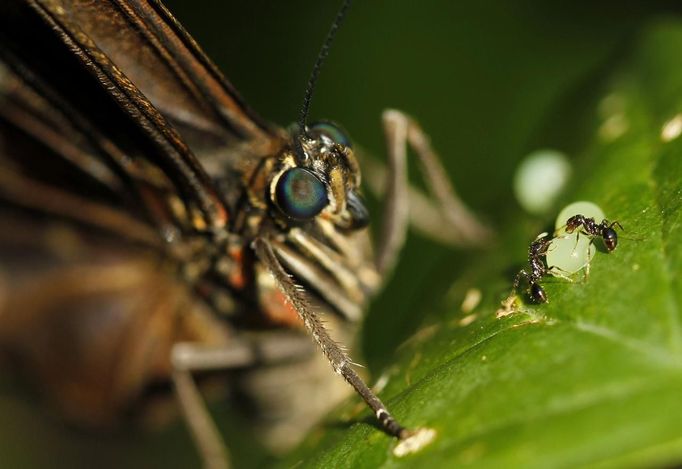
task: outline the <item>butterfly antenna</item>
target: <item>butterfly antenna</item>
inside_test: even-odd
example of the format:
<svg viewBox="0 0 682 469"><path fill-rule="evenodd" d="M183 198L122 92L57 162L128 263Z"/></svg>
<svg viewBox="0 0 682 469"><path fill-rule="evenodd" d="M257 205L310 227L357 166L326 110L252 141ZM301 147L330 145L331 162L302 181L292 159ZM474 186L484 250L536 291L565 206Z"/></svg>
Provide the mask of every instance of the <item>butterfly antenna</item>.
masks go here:
<svg viewBox="0 0 682 469"><path fill-rule="evenodd" d="M351 4L353 0L344 0L329 30L318 55L308 80L300 113L298 123L298 135L295 141L297 155L305 160L305 154L302 147L302 139L305 135L306 131L306 123L308 118L312 97L319 75L321 69L326 59L337 32L344 20Z"/></svg>

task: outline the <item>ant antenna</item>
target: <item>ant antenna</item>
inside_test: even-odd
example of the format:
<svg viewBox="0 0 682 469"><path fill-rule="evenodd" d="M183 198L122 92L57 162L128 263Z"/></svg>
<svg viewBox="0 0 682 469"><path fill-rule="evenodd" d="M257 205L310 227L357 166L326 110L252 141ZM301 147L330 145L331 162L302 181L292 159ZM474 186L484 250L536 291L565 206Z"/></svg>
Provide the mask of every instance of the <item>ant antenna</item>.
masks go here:
<svg viewBox="0 0 682 469"><path fill-rule="evenodd" d="M298 134L295 140L296 152L302 159L306 158L303 150L301 141L306 132L306 123L309 113L312 97L318 78L321 69L326 59L337 32L346 16L348 10L353 0L344 0L328 32L309 77L304 96L302 108L301 107L298 123Z"/></svg>

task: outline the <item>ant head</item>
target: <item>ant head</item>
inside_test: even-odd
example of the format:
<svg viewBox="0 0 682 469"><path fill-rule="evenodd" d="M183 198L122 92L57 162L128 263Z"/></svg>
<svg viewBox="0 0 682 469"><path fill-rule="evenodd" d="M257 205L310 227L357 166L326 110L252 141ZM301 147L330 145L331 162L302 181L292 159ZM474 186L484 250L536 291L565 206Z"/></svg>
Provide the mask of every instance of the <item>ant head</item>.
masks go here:
<svg viewBox="0 0 682 469"><path fill-rule="evenodd" d="M605 246L608 252L612 251L617 247L618 237L616 231L611 227L605 227L602 231L602 238Z"/></svg>
<svg viewBox="0 0 682 469"><path fill-rule="evenodd" d="M547 303L547 297L545 292L541 285L537 283L531 283L529 291L532 300L537 303Z"/></svg>
<svg viewBox="0 0 682 469"><path fill-rule="evenodd" d="M566 222L565 227L566 234L567 233L572 233L584 222L584 218L583 216L578 214L578 215L571 216Z"/></svg>
<svg viewBox="0 0 682 469"><path fill-rule="evenodd" d="M546 254L552 239L547 232L542 232L544 233L539 234L536 238L531 244L529 248L529 253L536 255L541 255Z"/></svg>

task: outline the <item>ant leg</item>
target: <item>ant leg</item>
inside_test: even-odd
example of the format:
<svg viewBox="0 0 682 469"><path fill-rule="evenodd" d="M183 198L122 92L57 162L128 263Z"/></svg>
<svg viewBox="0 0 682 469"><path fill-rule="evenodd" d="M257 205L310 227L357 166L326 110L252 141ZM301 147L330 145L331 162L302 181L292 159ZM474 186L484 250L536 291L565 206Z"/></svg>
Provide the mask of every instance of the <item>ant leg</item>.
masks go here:
<svg viewBox="0 0 682 469"><path fill-rule="evenodd" d="M591 265L591 259L590 252L591 248L596 248L594 244L594 239L591 239L590 242L587 247L587 252L586 261L584 267L583 265L584 269L583 281L586 282L589 278L590 271Z"/></svg>
<svg viewBox="0 0 682 469"><path fill-rule="evenodd" d="M572 235L574 231L568 232L567 229L568 224L565 224L554 230L553 235L553 237L564 237Z"/></svg>
<svg viewBox="0 0 682 469"><path fill-rule="evenodd" d="M578 246L580 234L587 236L590 240L587 246L586 251L586 260L585 264L575 271L582 270L583 268L585 272L584 277L584 281L587 281L589 274L591 261L590 250L594 245L594 240L589 233L584 231L585 230L581 230L577 232L576 241L575 245L573 249L573 254ZM564 276L558 275L560 277L565 278Z"/></svg>
<svg viewBox="0 0 682 469"><path fill-rule="evenodd" d="M617 221L613 221L609 226L609 228L614 228L612 227L616 226L622 231L624 231L624 229L622 225Z"/></svg>
<svg viewBox="0 0 682 469"><path fill-rule="evenodd" d="M377 267L380 273L385 274L393 268L400 250L405 240L408 223L412 223L418 229L428 236L441 242L457 246L483 245L491 239L492 235L491 231L481 223L457 196L436 154L431 147L428 138L414 120L402 112L395 110L385 110L382 117L388 156L388 170L371 159L364 159L363 164L367 170L363 172L372 190L378 193L384 192L385 203L383 224L377 251ZM407 144L413 149L419 161L430 197L409 185L407 173Z"/></svg>
<svg viewBox="0 0 682 469"><path fill-rule="evenodd" d="M569 282L573 283L574 279L569 276L570 275L567 271L556 266L551 266L547 268L547 273L548 273L555 277L561 278L568 281Z"/></svg>
<svg viewBox="0 0 682 469"><path fill-rule="evenodd" d="M589 250L590 248L593 244L593 239L588 246L588 254L587 261L584 267L584 280L586 283L589 278L591 264L591 260L589 256Z"/></svg>
<svg viewBox="0 0 682 469"><path fill-rule="evenodd" d="M523 270L519 271L515 277L513 284L513 290L518 292L518 288L522 279L525 279L529 284L530 282L530 276L526 271L522 269Z"/></svg>
<svg viewBox="0 0 682 469"><path fill-rule="evenodd" d="M577 272L582 269L584 271L583 278L583 282L587 282L589 276L591 264L591 257L590 252L594 245L594 238L590 238L590 240L586 248L586 255L585 259L586 259L585 263L579 268L574 271Z"/></svg>
<svg viewBox="0 0 682 469"><path fill-rule="evenodd" d="M559 228L554 231L554 238L561 239L566 239L570 237L575 233L576 237L575 245L572 252L574 252L578 245L581 233L582 235L589 235L582 230L568 232L564 230L567 225L563 225L563 226Z"/></svg>
<svg viewBox="0 0 682 469"><path fill-rule="evenodd" d="M573 250L574 253L576 248L577 249L581 234L589 237L590 235L589 233L581 229L576 232L576 242Z"/></svg>
<svg viewBox="0 0 682 469"><path fill-rule="evenodd" d="M206 469L225 469L230 467L228 451L198 389L192 374L192 372L225 369L231 369L253 365L258 362L271 363L296 359L310 354L311 350L310 344L299 335L278 333L266 335L258 341L251 343L244 340L233 339L225 345L211 346L195 343L178 343L171 349L172 380L181 411Z"/></svg>

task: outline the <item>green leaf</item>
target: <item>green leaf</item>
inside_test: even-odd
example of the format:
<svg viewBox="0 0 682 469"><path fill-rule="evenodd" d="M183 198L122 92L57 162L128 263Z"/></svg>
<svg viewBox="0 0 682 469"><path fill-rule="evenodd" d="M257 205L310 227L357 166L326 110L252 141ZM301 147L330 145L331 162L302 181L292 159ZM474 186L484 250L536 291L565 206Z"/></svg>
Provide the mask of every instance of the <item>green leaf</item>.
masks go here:
<svg viewBox="0 0 682 469"><path fill-rule="evenodd" d="M682 70L675 24L646 34L635 60L629 60L621 78L602 90L599 80L612 74L614 52L629 52L629 38L668 2L566 2L545 0L429 2L355 2L321 75L313 106L314 118L330 118L345 125L357 143L383 155L379 115L385 107L396 107L415 116L430 135L460 193L500 228L501 242L489 254L452 252L411 235L392 283L372 307L361 342L366 361L376 377L386 375L390 380L380 395L406 425L430 425L439 431L436 441L418 454L397 460L390 452L396 443L375 428L373 418L356 398L329 419L284 465L344 467L411 466L423 463L446 466L459 462L482 465L572 465L576 460L630 464L672 461L680 454L680 434L673 425L680 408L672 393L679 378L666 360L674 358L669 310L679 303L679 217L676 205L680 171L677 142L663 146L657 136L663 121L678 112ZM339 2L207 2L203 8L185 0L167 0L169 5L245 98L263 117L285 125L295 119L312 63ZM492 315L509 291L513 272L523 264L528 244L544 227L514 210L510 184L513 169L524 154L547 145L574 155L581 151L571 192L564 202L589 197L626 226L618 249L609 256L597 253L588 284L546 281L551 304L497 321ZM197 452L182 421L158 433L125 430L112 434L75 432L34 404L24 390L3 390L0 402L0 454L3 467L199 467ZM271 457L235 416L240 403L212 402L212 413L231 451L235 467L265 467ZM627 96L630 128L621 140L599 142L594 115L585 112L585 104L615 91ZM463 328L460 302L472 286L484 292L473 323ZM645 351L663 351L659 372L654 365L659 354ZM584 324L602 326L583 332ZM630 272L635 262L643 273ZM414 337L393 352L412 333Z"/></svg>
<svg viewBox="0 0 682 469"><path fill-rule="evenodd" d="M613 253L598 252L592 262L589 278L571 283L553 278L543 282L551 302L543 305L524 305L515 313L498 319L494 314L512 286L510 273L523 262L527 247L536 234L528 224L511 217L498 246L483 257L479 255L463 275L450 278L452 285L443 302L428 305L427 322L399 348L382 375L389 382L380 394L397 418L409 427L430 427L438 432L434 441L416 453L400 458L392 453L397 442L377 429L370 413L353 400L310 436L306 444L284 462L297 467L451 467L459 464L477 467L643 466L675 464L682 460L682 312L682 138L674 137L674 124L664 128L682 109L682 23L661 21L641 34L633 53L607 83L597 104L600 110L589 141L578 160L575 178L565 202L584 199L599 204L610 219L620 221L625 228ZM469 289L480 289L483 300L470 312L461 312L460 304Z"/></svg>

